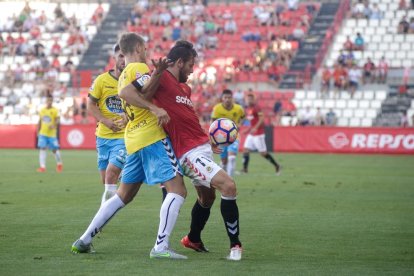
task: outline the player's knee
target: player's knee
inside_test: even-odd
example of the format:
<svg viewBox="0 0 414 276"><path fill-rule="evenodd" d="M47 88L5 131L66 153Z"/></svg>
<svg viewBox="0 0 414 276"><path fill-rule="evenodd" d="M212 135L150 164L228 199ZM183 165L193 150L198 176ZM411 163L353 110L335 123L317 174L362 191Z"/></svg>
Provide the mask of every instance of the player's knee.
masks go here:
<svg viewBox="0 0 414 276"><path fill-rule="evenodd" d="M107 170L105 176L105 183L108 184L116 184L118 181L119 176L119 172L112 170Z"/></svg>
<svg viewBox="0 0 414 276"><path fill-rule="evenodd" d="M214 194L210 193L208 194L201 194L198 199L199 202L202 207L207 208L211 207L213 204L216 198L215 192Z"/></svg>
<svg viewBox="0 0 414 276"><path fill-rule="evenodd" d="M229 177L222 183L220 191L222 196L229 197L235 197L237 194L236 184L235 184L234 180Z"/></svg>

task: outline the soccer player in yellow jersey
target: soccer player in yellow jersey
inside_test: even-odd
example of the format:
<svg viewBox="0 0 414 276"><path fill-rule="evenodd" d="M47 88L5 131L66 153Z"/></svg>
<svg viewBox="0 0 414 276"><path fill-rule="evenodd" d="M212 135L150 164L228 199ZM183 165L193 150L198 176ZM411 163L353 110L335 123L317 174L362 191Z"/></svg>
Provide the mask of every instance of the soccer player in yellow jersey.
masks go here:
<svg viewBox="0 0 414 276"><path fill-rule="evenodd" d="M59 123L59 112L57 108L53 107L53 96L48 96L46 100L46 107L42 108L39 113L38 134L38 139L39 157L40 167L36 170L39 172L46 172L46 160L47 154L46 149L50 148L54 154L57 163L56 170L58 172L62 172L63 166L61 155L59 149L59 143L57 137L57 130Z"/></svg>
<svg viewBox="0 0 414 276"><path fill-rule="evenodd" d="M120 97L125 100L124 107L129 120L125 130L125 144L128 155L123 170L121 183L116 194L102 205L84 234L73 244L71 250L75 253L86 253L91 252L91 245L92 239L115 214L118 210L122 208L134 198L143 183L152 184L164 183L168 193L161 207L160 214L160 220L156 242L150 253L151 258L187 259L187 257L177 253L169 248L169 237L175 225L179 212L187 193L183 181L182 172L169 140L162 126L169 121L169 117L165 110L156 106L140 97L132 101L129 94L123 93L122 89L132 83L138 90L145 89L154 85L154 81L150 80L149 69L145 63L146 57L146 48L144 40L135 33L126 33L121 36L119 43L121 50L125 57L126 67L120 76L118 88ZM168 62L162 66L157 66L153 74L158 75L168 67Z"/></svg>
<svg viewBox="0 0 414 276"><path fill-rule="evenodd" d="M221 102L213 107L211 118L213 121L219 118L227 118L235 122L238 127L240 127L241 123L245 116L244 108L240 105L233 102L233 94L231 90L225 89L222 93L221 98ZM235 142L228 146L223 147L220 155L223 167L230 176L234 175L236 164L236 158L239 148L239 144L240 140L238 138Z"/></svg>
<svg viewBox="0 0 414 276"><path fill-rule="evenodd" d="M124 132L127 120L122 108L121 100L118 95L118 79L122 71L125 67L125 60L118 44L114 45L114 55L115 65L114 69L100 75L96 78L91 87L88 95L89 99L87 105L89 113L95 117L98 123L97 128L95 133L96 137L96 145L98 157L98 167L105 190L102 196L101 204L111 197L116 193L118 179L125 162L126 156L126 152L124 140Z"/></svg>

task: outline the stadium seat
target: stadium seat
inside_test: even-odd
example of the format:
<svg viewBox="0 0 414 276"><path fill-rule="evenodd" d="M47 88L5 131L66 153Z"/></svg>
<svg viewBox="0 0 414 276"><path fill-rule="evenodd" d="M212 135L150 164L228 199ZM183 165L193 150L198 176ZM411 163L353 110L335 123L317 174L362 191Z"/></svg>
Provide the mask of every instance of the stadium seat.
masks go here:
<svg viewBox="0 0 414 276"><path fill-rule="evenodd" d="M368 118L362 118L361 121L360 126L365 127L371 127L372 125L372 119Z"/></svg>
<svg viewBox="0 0 414 276"><path fill-rule="evenodd" d="M348 118L340 117L339 119L338 117L337 126L343 127L347 127L349 123L349 119Z"/></svg>
<svg viewBox="0 0 414 276"><path fill-rule="evenodd" d="M349 126L352 127L360 127L361 125L361 119L359 118L350 118L349 122Z"/></svg>

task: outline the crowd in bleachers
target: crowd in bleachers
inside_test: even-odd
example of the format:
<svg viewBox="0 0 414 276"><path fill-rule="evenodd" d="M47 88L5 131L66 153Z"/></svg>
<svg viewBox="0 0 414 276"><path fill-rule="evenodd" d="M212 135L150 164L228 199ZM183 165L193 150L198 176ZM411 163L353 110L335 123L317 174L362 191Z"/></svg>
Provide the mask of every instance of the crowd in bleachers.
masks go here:
<svg viewBox="0 0 414 276"><path fill-rule="evenodd" d="M62 107L63 111L72 114L76 113L76 107L73 103L73 99L65 99L67 84L88 44L94 35L108 8L108 4L66 4L42 2L2 2L0 7L0 80L2 84L0 88L0 113L13 123L15 115L25 118L20 123L31 123L37 111L39 99L49 94L53 95ZM16 14L10 13L10 10L20 11Z"/></svg>
<svg viewBox="0 0 414 276"><path fill-rule="evenodd" d="M156 4L146 1L139 1L133 10L126 24L126 30L136 32L144 36L147 40L153 56L159 56L165 54L173 42L179 39L191 40L196 46L200 59L200 70L213 66L216 70L208 70L209 79L220 82L243 81L269 81L277 83L288 68L292 57L306 35L310 22L319 8L319 4L312 4L300 3L295 0L290 0L285 2L261 1L250 3L210 4L206 7L200 0L191 5L184 0L180 3L160 1Z"/></svg>

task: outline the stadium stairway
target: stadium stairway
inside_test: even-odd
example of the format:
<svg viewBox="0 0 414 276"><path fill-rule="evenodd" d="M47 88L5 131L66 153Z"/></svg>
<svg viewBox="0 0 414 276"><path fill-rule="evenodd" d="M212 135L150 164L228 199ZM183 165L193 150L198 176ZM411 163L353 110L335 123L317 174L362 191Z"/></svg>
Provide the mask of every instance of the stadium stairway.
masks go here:
<svg viewBox="0 0 414 276"><path fill-rule="evenodd" d="M329 2L327 3L322 3L319 13L311 23L309 31L296 55L292 60L289 70L284 76L280 84L279 88L297 88L297 84L302 82L296 78L300 77L296 72L304 72L307 65L309 64L314 65L315 63L316 56L322 44L327 31L332 24L339 7L339 3L333 3ZM315 74L316 70L312 70L310 78Z"/></svg>
<svg viewBox="0 0 414 276"><path fill-rule="evenodd" d="M119 30L122 30L126 19L129 17L133 4L123 3L122 5L112 4L102 24L100 29L91 42L89 47L76 70L100 70L106 66L113 46L117 41Z"/></svg>

